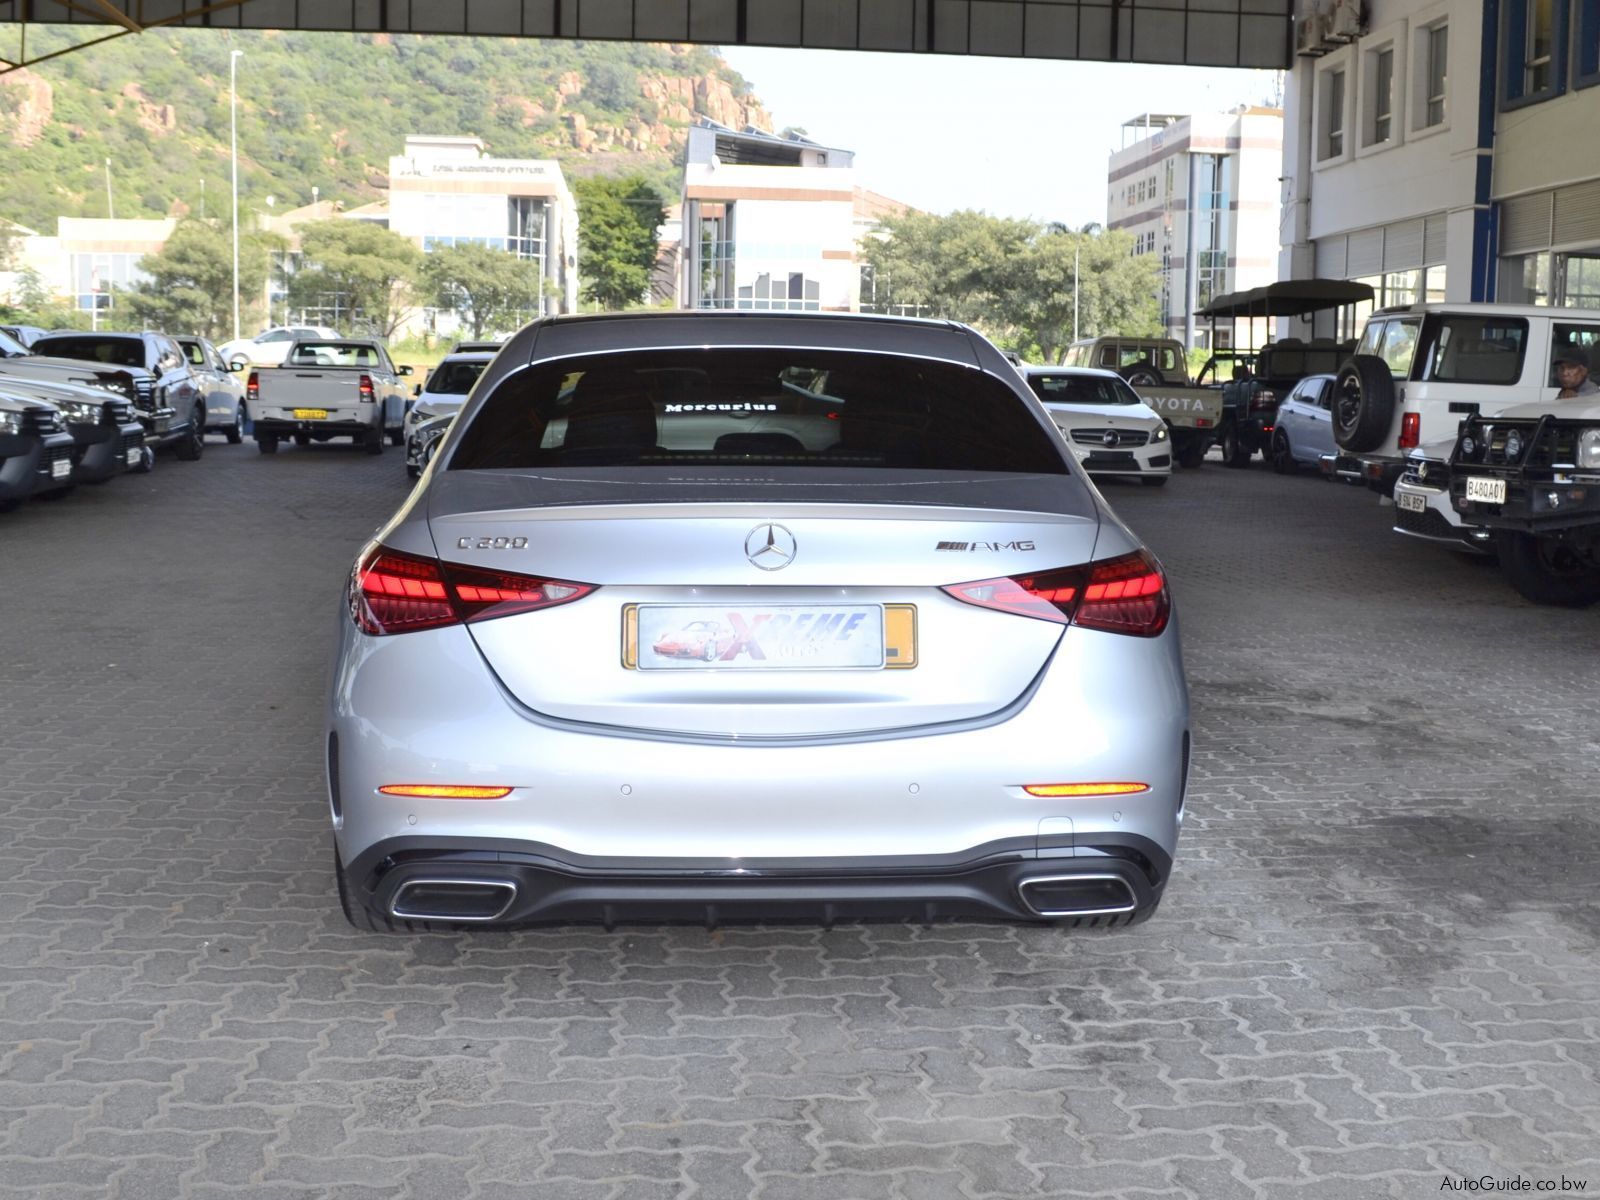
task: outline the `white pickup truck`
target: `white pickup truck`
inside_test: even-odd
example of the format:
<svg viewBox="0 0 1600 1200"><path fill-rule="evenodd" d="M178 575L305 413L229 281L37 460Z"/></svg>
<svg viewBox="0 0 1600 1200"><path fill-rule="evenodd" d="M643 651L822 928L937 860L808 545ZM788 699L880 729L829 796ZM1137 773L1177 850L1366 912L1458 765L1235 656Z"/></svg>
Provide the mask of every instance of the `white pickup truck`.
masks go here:
<svg viewBox="0 0 1600 1200"><path fill-rule="evenodd" d="M262 454L276 454L281 439L290 438L299 446L336 437L350 437L370 454L382 454L385 436L397 447L404 439L403 423L407 394L401 378L412 374L410 366L395 367L381 342L361 339L319 338L297 340L280 367L253 367L247 382L247 404L253 419L255 440Z"/></svg>

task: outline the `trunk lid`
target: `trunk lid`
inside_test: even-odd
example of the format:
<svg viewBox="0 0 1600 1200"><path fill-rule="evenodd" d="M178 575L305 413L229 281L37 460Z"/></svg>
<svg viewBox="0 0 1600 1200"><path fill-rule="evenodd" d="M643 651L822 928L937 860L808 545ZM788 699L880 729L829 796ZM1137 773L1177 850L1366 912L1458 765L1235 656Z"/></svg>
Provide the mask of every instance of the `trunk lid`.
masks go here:
<svg viewBox="0 0 1600 1200"><path fill-rule="evenodd" d="M590 724L720 738L804 738L868 733L986 717L1026 694L1064 634L1062 625L974 607L942 593L942 585L1048 570L1092 559L1099 516L1087 489L1069 476L1056 481L1066 512L971 508L946 504L864 504L776 498L759 503L698 499L682 503L521 505L452 511L448 493L463 501L488 480L454 481L446 471L428 516L435 550L444 561L598 585L596 594L561 607L477 623L467 627L485 660L517 702L548 717ZM503 501L516 492L503 479L488 490Z"/></svg>

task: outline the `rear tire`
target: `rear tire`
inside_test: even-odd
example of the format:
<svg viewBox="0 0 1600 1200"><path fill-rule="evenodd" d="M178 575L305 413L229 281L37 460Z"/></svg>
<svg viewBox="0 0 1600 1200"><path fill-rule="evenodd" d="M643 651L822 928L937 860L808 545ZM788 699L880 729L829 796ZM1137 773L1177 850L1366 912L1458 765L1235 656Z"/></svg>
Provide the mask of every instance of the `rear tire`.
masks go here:
<svg viewBox="0 0 1600 1200"><path fill-rule="evenodd" d="M1501 534L1497 541L1500 569L1518 593L1533 603L1574 608L1590 606L1600 601L1600 568L1585 561L1570 543L1563 539L1511 532Z"/></svg>
<svg viewBox="0 0 1600 1200"><path fill-rule="evenodd" d="M1203 447L1196 446L1187 448L1179 452L1176 457L1178 464L1185 469L1197 469L1203 464L1206 452Z"/></svg>
<svg viewBox="0 0 1600 1200"><path fill-rule="evenodd" d="M258 435L256 439L259 452L264 455L272 455L277 453L279 445L279 438L275 435Z"/></svg>
<svg viewBox="0 0 1600 1200"><path fill-rule="evenodd" d="M305 432L297 432L292 435L294 444L298 447L303 448L307 447L311 444L312 438L312 434Z"/></svg>
<svg viewBox="0 0 1600 1200"><path fill-rule="evenodd" d="M1292 475L1297 473L1297 465L1294 459L1287 434L1280 429L1274 432L1270 453L1272 469L1280 475Z"/></svg>
<svg viewBox="0 0 1600 1200"><path fill-rule="evenodd" d="M388 441L390 446L399 447L404 445L405 437L403 429L388 431Z"/></svg>
<svg viewBox="0 0 1600 1200"><path fill-rule="evenodd" d="M341 909L348 923L358 930L366 932L395 932L395 925L386 917L380 917L355 899L355 890L350 881L335 844L334 849L334 870Z"/></svg>
<svg viewBox="0 0 1600 1200"><path fill-rule="evenodd" d="M177 444L175 448L176 457L181 461L198 461L203 454L205 430L205 412L202 405L196 405L191 412L190 426L186 434Z"/></svg>
<svg viewBox="0 0 1600 1200"><path fill-rule="evenodd" d="M366 454L373 456L381 455L384 451L385 436L383 430L380 428L368 431L364 439L364 446Z"/></svg>
<svg viewBox="0 0 1600 1200"><path fill-rule="evenodd" d="M1153 488L1159 488L1165 486L1171 476L1163 475L1161 476L1146 476L1141 478L1141 482L1143 486Z"/></svg>
<svg viewBox="0 0 1600 1200"><path fill-rule="evenodd" d="M1253 452L1244 446L1238 434L1237 426L1231 422L1224 429L1221 440L1221 446L1225 466L1235 469L1248 468Z"/></svg>

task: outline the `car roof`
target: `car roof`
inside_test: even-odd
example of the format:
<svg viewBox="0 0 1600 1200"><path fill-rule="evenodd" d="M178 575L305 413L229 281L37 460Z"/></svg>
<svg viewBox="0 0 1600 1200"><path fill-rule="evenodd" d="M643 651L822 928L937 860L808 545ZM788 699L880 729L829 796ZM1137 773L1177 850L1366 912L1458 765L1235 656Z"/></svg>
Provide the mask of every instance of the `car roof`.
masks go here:
<svg viewBox="0 0 1600 1200"><path fill-rule="evenodd" d="M1026 375L1075 375L1093 378L1122 379L1116 372L1100 368L1030 364L1024 368Z"/></svg>
<svg viewBox="0 0 1600 1200"><path fill-rule="evenodd" d="M479 351L465 351L461 352L453 352L443 357L437 365L442 366L448 363L456 362L485 363L492 361L496 356L497 352Z"/></svg>

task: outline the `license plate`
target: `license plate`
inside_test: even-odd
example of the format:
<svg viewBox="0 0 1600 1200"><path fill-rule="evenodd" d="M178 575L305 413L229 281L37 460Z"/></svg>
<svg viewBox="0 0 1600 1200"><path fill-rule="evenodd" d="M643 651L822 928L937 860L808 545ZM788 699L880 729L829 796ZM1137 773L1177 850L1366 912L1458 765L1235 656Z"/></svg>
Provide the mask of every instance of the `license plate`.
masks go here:
<svg viewBox="0 0 1600 1200"><path fill-rule="evenodd" d="M57 459L52 461L51 466L51 475L52 479L60 479L65 478L70 475L72 468L71 460L65 459Z"/></svg>
<svg viewBox="0 0 1600 1200"><path fill-rule="evenodd" d="M1504 504L1506 500L1506 480L1497 478L1468 477L1465 486L1465 497L1470 501L1495 504Z"/></svg>
<svg viewBox="0 0 1600 1200"><path fill-rule="evenodd" d="M127 450L125 457L126 464L131 467L139 465L142 457L142 451L137 448Z"/></svg>
<svg viewBox="0 0 1600 1200"><path fill-rule="evenodd" d="M908 605L629 605L624 608L623 655L625 668L641 670L705 669L724 671L810 669L873 670L916 666L915 608Z"/></svg>
<svg viewBox="0 0 1600 1200"><path fill-rule="evenodd" d="M297 408L292 411L296 420L321 420L328 418L328 411L324 409L302 408Z"/></svg>
<svg viewBox="0 0 1600 1200"><path fill-rule="evenodd" d="M1396 506L1403 511L1420 513L1426 510L1427 506L1426 498L1420 495L1397 490L1394 497Z"/></svg>

